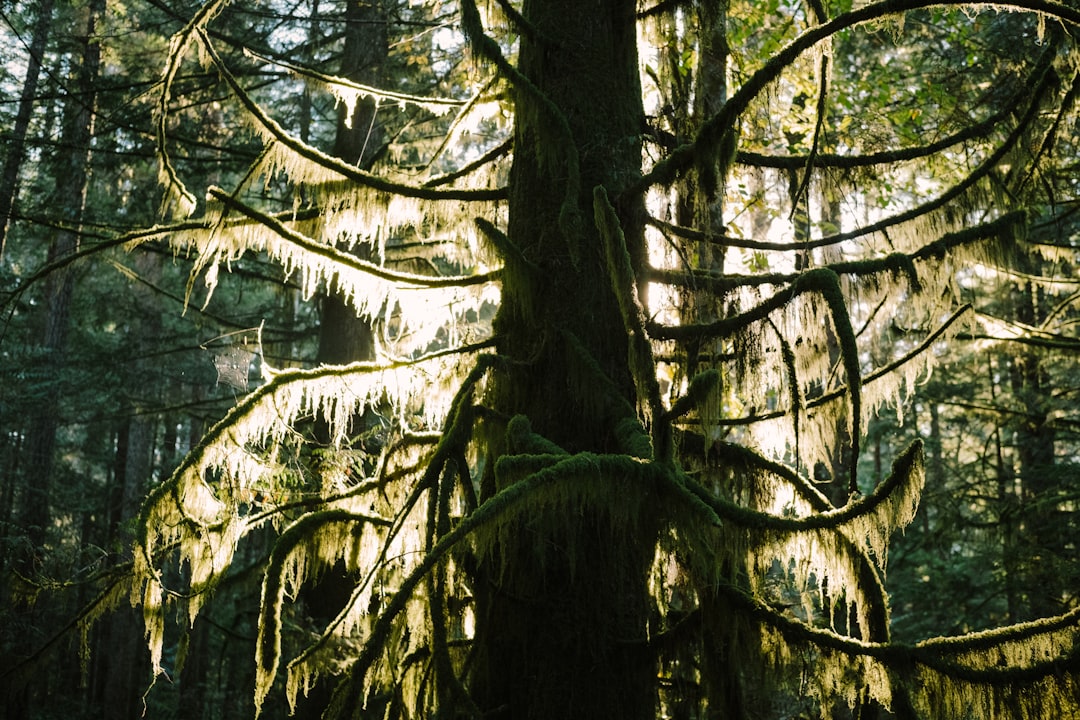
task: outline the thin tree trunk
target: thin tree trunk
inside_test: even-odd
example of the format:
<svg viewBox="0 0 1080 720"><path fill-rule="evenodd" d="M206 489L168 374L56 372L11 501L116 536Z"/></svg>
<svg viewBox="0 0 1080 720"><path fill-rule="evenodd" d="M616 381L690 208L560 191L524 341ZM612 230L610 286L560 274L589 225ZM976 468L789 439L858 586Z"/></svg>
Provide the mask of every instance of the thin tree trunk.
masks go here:
<svg viewBox="0 0 1080 720"><path fill-rule="evenodd" d="M21 93L15 122L0 179L0 259L2 259L6 245L6 237L17 192L19 174L25 153L25 144L34 105L43 57L52 21L54 0L41 0L37 7L37 15L29 51L27 70Z"/></svg>

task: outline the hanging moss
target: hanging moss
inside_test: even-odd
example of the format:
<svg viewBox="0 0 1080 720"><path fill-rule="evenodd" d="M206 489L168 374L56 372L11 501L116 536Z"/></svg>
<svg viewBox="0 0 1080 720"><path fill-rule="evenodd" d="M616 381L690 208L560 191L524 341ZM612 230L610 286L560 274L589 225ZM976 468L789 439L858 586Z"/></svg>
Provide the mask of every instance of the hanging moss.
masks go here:
<svg viewBox="0 0 1080 720"><path fill-rule="evenodd" d="M721 378L718 370L711 368L698 373L691 379L686 394L676 400L665 414L666 420L675 420L705 403L711 393L718 387Z"/></svg>
<svg viewBox="0 0 1080 720"><path fill-rule="evenodd" d="M847 378L847 389L851 407L850 412L850 438L852 459L849 470L849 494L853 495L858 492L857 473L861 437L862 409L862 380L857 343L838 275L830 269L819 268L810 271L800 278L800 284L819 293L826 302L832 316L833 328L836 333Z"/></svg>
<svg viewBox="0 0 1080 720"><path fill-rule="evenodd" d="M647 460L653 460L653 450L650 436L638 418L634 416L625 416L615 424L614 433L617 444L623 453L631 457Z"/></svg>
<svg viewBox="0 0 1080 720"><path fill-rule="evenodd" d="M341 510L327 510L306 515L292 524L274 544L265 570L256 643L256 669L255 706L258 714L275 678L281 651L281 617L284 598L290 586L295 593L304 582L322 570L320 559L323 553L319 543L328 543L335 547L331 554L336 556L337 550L347 542L355 542L354 528L375 521L382 524L380 519Z"/></svg>
<svg viewBox="0 0 1080 720"><path fill-rule="evenodd" d="M651 345L645 332L644 315L637 293L637 280L618 216L608 197L605 188L599 185L594 188L594 216L604 247L610 284L617 299L625 328L630 340L628 348L630 368L640 400L645 402L652 420L659 426L662 406ZM655 436L653 444L659 457L664 457L666 451L661 448L670 448L670 438L658 441ZM668 434L669 430L654 426L654 433Z"/></svg>

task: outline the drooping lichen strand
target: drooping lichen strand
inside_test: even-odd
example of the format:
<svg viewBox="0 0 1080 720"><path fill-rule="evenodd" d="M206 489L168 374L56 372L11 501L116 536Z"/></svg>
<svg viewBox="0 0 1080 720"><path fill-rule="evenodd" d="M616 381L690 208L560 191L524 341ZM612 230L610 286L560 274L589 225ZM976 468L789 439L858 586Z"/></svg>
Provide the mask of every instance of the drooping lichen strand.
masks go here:
<svg viewBox="0 0 1080 720"><path fill-rule="evenodd" d="M838 274L827 268L819 268L810 271L800 279L800 284L817 292L826 302L832 316L833 325L840 347L841 357L847 378L847 389L851 407L850 416L850 426L851 461L849 471L849 494L854 495L859 491L857 473L861 435L862 397L861 385L862 381L857 342Z"/></svg>
<svg viewBox="0 0 1080 720"><path fill-rule="evenodd" d="M789 387L790 411L792 420L794 457L796 461L796 468L801 459L800 439L801 415L803 410L802 395L799 379L796 356L786 337L773 325L773 329L776 333L780 346L781 356Z"/></svg>
<svg viewBox="0 0 1080 720"><path fill-rule="evenodd" d="M720 382L720 374L718 370L710 368L699 373L691 379L686 394L676 400L665 414L666 419L673 420L679 418L704 403L712 392L716 389Z"/></svg>
<svg viewBox="0 0 1080 720"><path fill-rule="evenodd" d="M635 383L639 401L644 403L649 419L653 424L653 446L657 459L668 460L672 451L670 423L664 419L655 363L650 342L645 330L644 311L638 298L636 277L618 216L603 186L594 187L594 219L604 246L610 285L616 297L626 332L629 337L628 350L630 371Z"/></svg>

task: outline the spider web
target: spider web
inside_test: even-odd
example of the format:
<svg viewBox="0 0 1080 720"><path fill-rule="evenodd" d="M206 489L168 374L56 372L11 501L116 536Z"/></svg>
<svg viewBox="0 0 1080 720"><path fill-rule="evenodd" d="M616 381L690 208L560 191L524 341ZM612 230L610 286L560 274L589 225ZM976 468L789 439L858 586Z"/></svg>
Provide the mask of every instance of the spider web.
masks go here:
<svg viewBox="0 0 1080 720"><path fill-rule="evenodd" d="M256 353L244 345L235 344L227 347L216 353L213 360L217 375L217 383L228 385L234 389L247 391L248 387L249 368Z"/></svg>

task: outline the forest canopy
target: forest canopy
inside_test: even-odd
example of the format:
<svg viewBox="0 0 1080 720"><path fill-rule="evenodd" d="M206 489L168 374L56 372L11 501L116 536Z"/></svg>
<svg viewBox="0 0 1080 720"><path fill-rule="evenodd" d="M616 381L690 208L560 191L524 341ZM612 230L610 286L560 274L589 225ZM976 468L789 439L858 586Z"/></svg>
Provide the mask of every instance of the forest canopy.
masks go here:
<svg viewBox="0 0 1080 720"><path fill-rule="evenodd" d="M1077 564L1080 188L1080 11L1074 2L630 0L212 0L200 2L46 0L0 11L0 129L5 139L0 180L0 424L0 679L12 718L82 717L521 718L1060 718L1080 715L1080 572Z"/></svg>

